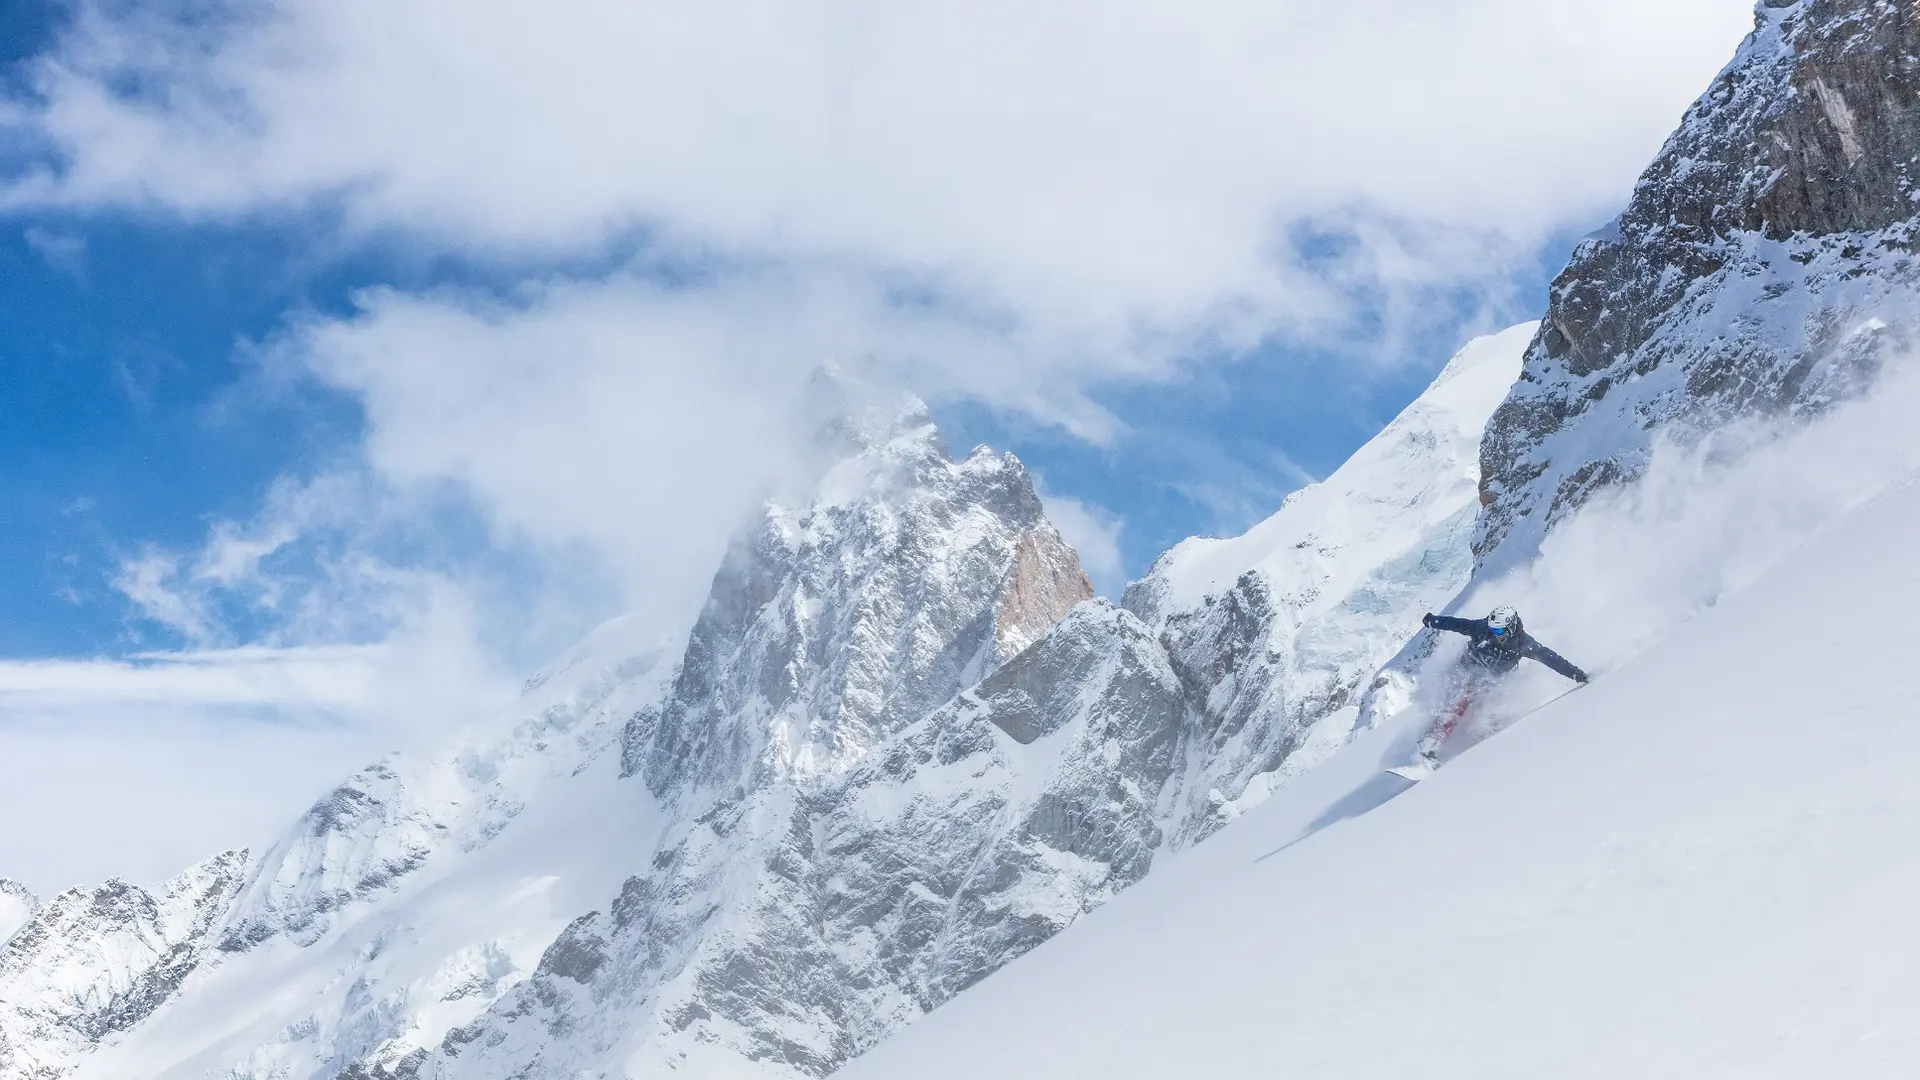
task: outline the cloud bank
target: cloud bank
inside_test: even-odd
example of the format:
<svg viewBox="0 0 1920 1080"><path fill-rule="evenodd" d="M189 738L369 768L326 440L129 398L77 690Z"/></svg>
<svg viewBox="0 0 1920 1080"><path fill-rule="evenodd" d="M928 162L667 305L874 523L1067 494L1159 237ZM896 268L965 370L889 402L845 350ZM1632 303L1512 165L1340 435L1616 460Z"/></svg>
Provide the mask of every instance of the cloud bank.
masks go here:
<svg viewBox="0 0 1920 1080"><path fill-rule="evenodd" d="M243 348L272 392L346 394L365 414L361 442L312 455L328 464L264 492L257 518L213 522L199 551L130 547L117 582L140 629L206 661L17 670L15 705L125 718L124 698L220 711L219 694L254 686L259 710L368 708L356 722L415 731L467 704L425 692L434 683L493 692L587 626L622 609L663 632L684 623L702 595L725 533L794 456L791 401L821 362L935 399L975 401L1107 445L1152 419L1102 407L1102 388L1167 381L1274 344L1305 344L1349 362L1357 378L1512 302L1545 237L1599 223L1750 24L1749 0L1365 0L1252 4L724 0L688 5L569 0L533 8L500 0L75 0L72 21L48 52L15 69L0 115L0 210L42 226L41 255L78 265L91 219L276 229L323 253L390 250L411 267L459 266L442 281L403 289L370 277L347 313L290 312L282 332ZM1048 494L1104 588L1118 579L1118 516L1087 491ZM305 650L363 646L321 686L291 678ZM1236 505L1248 495L1193 478L1210 500ZM279 650L267 677L245 649Z"/></svg>
<svg viewBox="0 0 1920 1080"><path fill-rule="evenodd" d="M511 261L603 253L617 237L637 238L655 258L854 279L876 300L936 300L996 329L1043 365L1032 384L1153 373L1197 349L1242 347L1272 333L1337 328L1341 274L1378 286L1482 274L1486 243L1526 244L1610 209L1749 21L1747 0L1473 0L1444 6L1400 0L1260 5L772 2L737 0L691 6L572 0L529 12L503 0L117 4L88 0L55 51L26 70L32 93L6 115L20 146L1 197L13 207L122 208L199 220L228 220L329 206L352 232L399 231L428 247ZM1018 396L1001 379L981 378L958 390ZM1330 262L1329 234L1350 257Z"/></svg>

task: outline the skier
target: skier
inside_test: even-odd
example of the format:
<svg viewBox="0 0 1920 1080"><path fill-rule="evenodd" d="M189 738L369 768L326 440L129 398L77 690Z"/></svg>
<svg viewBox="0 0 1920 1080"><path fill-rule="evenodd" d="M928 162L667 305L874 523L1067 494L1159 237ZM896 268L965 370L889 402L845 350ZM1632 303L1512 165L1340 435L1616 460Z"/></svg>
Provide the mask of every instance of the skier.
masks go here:
<svg viewBox="0 0 1920 1080"><path fill-rule="evenodd" d="M1419 752L1429 766L1435 764L1437 753L1457 725L1471 709L1475 700L1498 678L1511 672L1523 658L1533 659L1581 685L1589 681L1587 674L1552 650L1527 635L1516 609L1502 604L1482 620L1424 614L1423 625L1432 629L1456 632L1472 639L1459 665L1459 694L1420 741Z"/></svg>

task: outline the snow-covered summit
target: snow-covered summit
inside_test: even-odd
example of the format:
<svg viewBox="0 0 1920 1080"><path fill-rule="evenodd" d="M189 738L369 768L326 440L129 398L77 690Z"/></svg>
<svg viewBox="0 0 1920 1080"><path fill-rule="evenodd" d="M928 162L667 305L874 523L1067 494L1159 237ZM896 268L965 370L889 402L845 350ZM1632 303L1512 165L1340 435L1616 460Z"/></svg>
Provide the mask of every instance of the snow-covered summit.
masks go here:
<svg viewBox="0 0 1920 1080"><path fill-rule="evenodd" d="M846 801L883 780L864 767L875 752L1027 647L1092 591L1074 554L1045 519L1024 467L1013 457L984 451L953 461L919 402L837 382L830 392L861 403L816 427L840 454L811 463L806 485L772 501L731 548L698 622L670 653L616 619L530 681L512 723L486 723L444 755L370 765L324 798L277 844L250 862L190 966L150 1020L65 1048L93 1077L504 1076L545 1069L603 1068L615 1060L685 1063L691 1055L778 1074L818 1074L902 1021L888 978L858 959L866 928L815 919L826 876L864 873L880 849L850 843L831 860L809 840ZM0 1048L0 1077L28 1060ZM910 827L889 850L917 844Z"/></svg>
<svg viewBox="0 0 1920 1080"><path fill-rule="evenodd" d="M826 469L807 501L772 500L757 525L738 537L714 581L671 693L660 710L638 715L625 734L627 763L662 798L677 797L693 784L756 788L765 769L776 775L836 776L907 724L923 716L1022 649L1093 592L1074 552L1046 519L1028 474L1016 458L983 449L953 462L923 404L895 396L858 414L855 450Z"/></svg>

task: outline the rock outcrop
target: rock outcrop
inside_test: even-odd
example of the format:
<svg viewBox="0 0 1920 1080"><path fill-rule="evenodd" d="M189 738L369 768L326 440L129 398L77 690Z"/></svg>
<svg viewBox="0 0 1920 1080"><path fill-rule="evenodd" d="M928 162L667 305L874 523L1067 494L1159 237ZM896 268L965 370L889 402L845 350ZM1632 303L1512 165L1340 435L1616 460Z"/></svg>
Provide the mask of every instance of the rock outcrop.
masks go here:
<svg viewBox="0 0 1920 1080"><path fill-rule="evenodd" d="M1687 438L1742 418L1806 418L1871 386L1884 363L1911 349L1920 273L1913 254L1920 184L1920 9L1879 0L1764 0L1755 30L1640 179L1628 208L1609 229L1583 243L1553 285L1548 315L1527 354L1521 381L1489 425L1481 463L1487 509L1475 548L1490 570L1524 564L1552 526L1600 490L1640 476L1656 438Z"/></svg>

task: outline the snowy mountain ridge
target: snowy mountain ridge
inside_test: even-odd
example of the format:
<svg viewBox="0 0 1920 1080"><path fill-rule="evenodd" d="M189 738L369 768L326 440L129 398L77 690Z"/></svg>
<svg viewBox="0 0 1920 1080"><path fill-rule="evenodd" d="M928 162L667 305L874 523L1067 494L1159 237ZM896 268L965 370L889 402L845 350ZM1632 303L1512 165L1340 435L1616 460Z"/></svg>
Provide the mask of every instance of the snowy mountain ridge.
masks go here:
<svg viewBox="0 0 1920 1080"><path fill-rule="evenodd" d="M1486 430L1474 574L1453 609L1516 601L1552 640L1603 672L1590 688L1551 703L1416 786L1384 772L1432 716L1409 703L1403 678L1437 673L1439 634L1415 636L1364 704L1364 734L1220 837L845 1070L844 1077L1344 1077L1905 1077L1912 1072L1920 933L1903 898L1915 887L1912 694L1900 678L1916 596L1911 539L1920 528L1911 330L1920 307L1911 246L1920 206L1920 11L1883 0L1763 0L1754 32L1648 170L1616 225L1582 245L1559 280L1518 382Z"/></svg>
<svg viewBox="0 0 1920 1080"><path fill-rule="evenodd" d="M1425 395L1329 479L1236 540L1188 540L1157 562L1117 606L1096 597L1023 468L987 449L951 459L923 405L828 378L816 385L817 450L729 548L698 618L682 640L626 642L617 625L530 683L524 716L423 761L389 761L358 772L257 857L225 854L152 894L116 883L37 905L14 896L25 922L0 946L0 1079L502 1080L663 1073L716 1077L1178 1071L1181 1063L1139 1037L1165 1009L1203 1031L1214 1013L1269 1031L1212 986L1278 995L1276 1024L1298 1037L1287 1047L1220 1032L1202 1055L1214 1075L1385 1075L1409 1046L1378 1015L1418 1034L1413 1046L1451 1037L1417 1007L1483 937L1551 953L1587 895L1645 901L1619 875L1685 876L1687 860L1553 859L1554 820L1579 832L1624 802L1600 777L1574 782L1585 816L1503 826L1498 810L1459 791L1528 746L1565 746L1500 775L1521 818L1551 787L1554 752L1615 761L1599 734L1540 734L1553 718L1654 715L1653 695L1674 691L1669 660L1598 657L1623 676L1621 691L1602 683L1384 806L1377 772L1383 750L1421 719L1384 665L1416 676L1437 638L1418 630L1418 614L1498 597L1527 605L1573 524L1644 479L1660 448L1755 420L1792 426L1835 412L1883 383L1909 349L1920 167L1920 15L1881 0L1764 0L1754 35L1686 117L1612 228L1582 244L1555 283L1545 321L1469 345ZM1562 1022L1490 981L1470 997L1537 1020L1530 1038L1469 1045L1531 1077L1566 1060L1634 1065L1584 1075L1656 1075L1660 1041L1616 1011L1591 1012L1641 1040L1560 1059ZM1762 884L1766 858L1747 858L1672 774L1657 796L1717 843L1722 862ZM1723 617L1674 645L1723 670L1744 650L1775 655ZM1420 854L1452 843L1521 891L1475 891ZM1810 585L1864 586L1805 563L1747 604L1760 618ZM1834 549L1897 577L1887 540L1900 512ZM1398 901L1388 873L1412 867L1449 922ZM1560 877L1530 892L1525 867L1499 861L1503 839L1528 847ZM1174 971L1177 998L1114 969L1112 956L1150 957L1146 970ZM1372 938L1401 944L1387 965L1326 944ZM1888 751L1864 711L1835 721L1859 745ZM1762 807L1788 838L1820 833L1778 802ZM1795 728L1761 698L1739 701L1788 743ZM1542 1000L1589 999L1521 965ZM1795 709L1818 708L1791 680L1765 684ZM1153 944L1169 926L1195 951L1191 963ZM1231 821L1282 823L1195 847ZM1727 909L1711 889L1682 896L1684 911ZM1380 861L1324 854L1348 836ZM1047 959L1066 956L1102 981L1083 984ZM1742 760L1778 775L1781 761L1742 746ZM1893 707L1870 693L1847 700L1878 717ZM1437 829L1481 830L1484 845L1447 840ZM1687 948L1684 918L1659 940ZM1278 890L1232 892L1262 873ZM956 998L901 1041L893 1033ZM1732 805L1750 806L1750 788L1726 787Z"/></svg>
<svg viewBox="0 0 1920 1080"><path fill-rule="evenodd" d="M1233 540L1188 540L1161 558L1144 580L1128 588L1125 604L1155 628L1204 719L1208 739L1196 763L1198 777L1172 830L1181 846L1190 845L1345 744L1364 723L1359 705L1368 682L1418 627L1420 614L1445 606L1467 583L1474 567L1469 545L1479 509L1477 456L1489 413L1507 395L1519 368L1515 360L1538 324L1524 324L1466 345L1419 398L1326 480L1295 492L1273 517Z"/></svg>
<svg viewBox="0 0 1920 1080"><path fill-rule="evenodd" d="M60 1076L100 1039L135 1028L175 993L208 952L212 932L229 909L247 866L246 852L233 850L192 868L152 893L116 879L96 888L68 889L33 911L0 950L0 1058L11 1076Z"/></svg>
<svg viewBox="0 0 1920 1080"><path fill-rule="evenodd" d="M1176 597L1152 575L1121 609L1097 599L1015 459L984 450L950 461L922 405L826 387L845 418L827 424L821 470L735 540L700 617L679 646L629 641L613 625L528 684L524 718L427 761L388 760L351 776L242 873L148 1018L99 1031L88 1002L64 1000L40 1013L73 1034L33 1063L19 1050L0 1054L0 1077L499 1077L610 1070L820 1076L1080 918L1352 736L1353 690L1466 575L1478 431L1516 370L1525 328L1470 348L1373 449L1327 482L1341 497L1299 497L1246 548L1244 571ZM1316 670L1311 702L1219 720L1222 679L1252 698L1292 704L1295 671ZM1348 497L1420 510L1397 519L1338 511ZM1210 667L1192 643L1210 625L1234 659ZM1169 582L1187 554L1155 569ZM0 1000L46 1003L9 987Z"/></svg>

